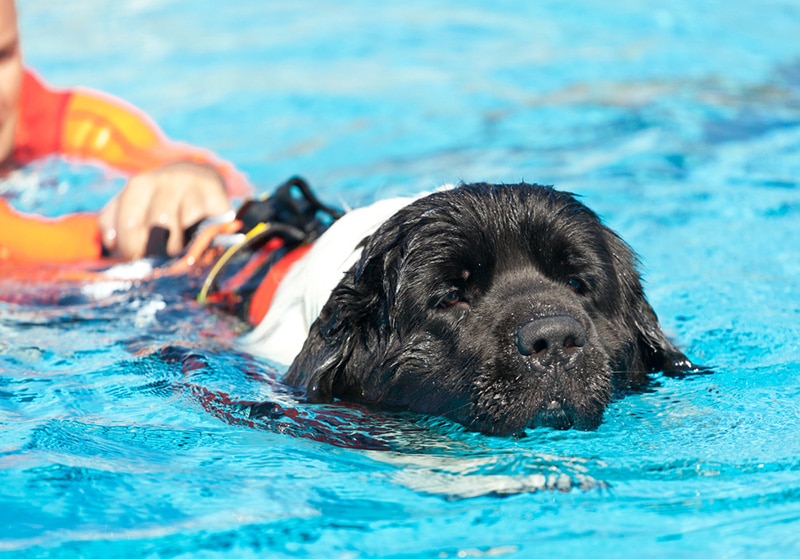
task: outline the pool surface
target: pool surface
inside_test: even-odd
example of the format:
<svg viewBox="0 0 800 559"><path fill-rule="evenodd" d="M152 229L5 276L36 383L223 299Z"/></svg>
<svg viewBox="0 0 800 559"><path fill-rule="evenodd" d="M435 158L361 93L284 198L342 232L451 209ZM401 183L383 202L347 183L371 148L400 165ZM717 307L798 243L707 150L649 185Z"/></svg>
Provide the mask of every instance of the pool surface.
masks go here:
<svg viewBox="0 0 800 559"><path fill-rule="evenodd" d="M521 440L470 434L443 419L368 411L355 406L306 407L280 388L281 369L230 348L242 328L235 320L203 310L177 285L128 285L95 300L75 285L1 283L0 295L0 552L27 557L538 557L788 557L800 555L800 46L800 4L791 1L523 2L497 1L296 2L120 1L85 0L67 3L22 0L20 6L25 58L54 85L88 85L119 95L145 109L175 138L207 146L237 164L264 193L295 173L308 179L323 199L347 207L460 181L539 182L577 193L640 253L649 298L670 336L693 360L712 366L714 374L683 379L658 378L652 390L614 402L597 432L530 430ZM0 180L0 191L18 207L51 215L101 207L122 182L97 168L47 159Z"/></svg>

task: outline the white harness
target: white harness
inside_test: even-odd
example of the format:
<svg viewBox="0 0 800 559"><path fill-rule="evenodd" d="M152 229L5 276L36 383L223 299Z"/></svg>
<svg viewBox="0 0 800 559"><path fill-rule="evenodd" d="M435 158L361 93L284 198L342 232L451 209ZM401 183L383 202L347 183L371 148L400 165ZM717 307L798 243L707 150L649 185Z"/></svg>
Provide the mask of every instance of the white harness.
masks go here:
<svg viewBox="0 0 800 559"><path fill-rule="evenodd" d="M361 249L358 245L366 237L372 234L388 219L403 207L414 201L416 197L385 199L366 207L350 211L336 221L314 244L307 254L292 266L279 286L266 315L254 329L240 338L239 343L246 351L288 366L301 350L311 325L317 318L332 291L345 274L360 258Z"/></svg>

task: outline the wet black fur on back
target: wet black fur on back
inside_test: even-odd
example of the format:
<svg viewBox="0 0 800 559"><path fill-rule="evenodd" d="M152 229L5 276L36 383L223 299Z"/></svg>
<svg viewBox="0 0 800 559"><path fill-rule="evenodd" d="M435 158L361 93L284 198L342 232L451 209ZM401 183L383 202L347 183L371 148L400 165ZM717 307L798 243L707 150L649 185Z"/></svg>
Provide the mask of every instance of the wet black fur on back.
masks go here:
<svg viewBox="0 0 800 559"><path fill-rule="evenodd" d="M287 383L304 388L310 402L329 402L336 398L383 407L446 416L474 430L492 434L512 434L534 426L596 428L615 388L635 387L645 382L650 371L682 371L693 365L664 335L653 310L646 301L632 250L590 210L571 195L541 186L522 183L514 185L471 184L429 195L400 210L365 241L361 258L334 290L287 375Z"/></svg>

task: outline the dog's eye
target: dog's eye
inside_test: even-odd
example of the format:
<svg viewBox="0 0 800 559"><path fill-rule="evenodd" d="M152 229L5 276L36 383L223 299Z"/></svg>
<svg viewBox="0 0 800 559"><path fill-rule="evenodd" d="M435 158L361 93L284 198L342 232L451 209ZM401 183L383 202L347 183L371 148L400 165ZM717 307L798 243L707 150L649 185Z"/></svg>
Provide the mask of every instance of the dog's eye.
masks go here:
<svg viewBox="0 0 800 559"><path fill-rule="evenodd" d="M567 284L570 289L577 294L585 294L587 290L587 286L585 282L579 278L572 277L568 279Z"/></svg>
<svg viewBox="0 0 800 559"><path fill-rule="evenodd" d="M462 291L454 289L450 291L440 300L439 305L440 308L446 308L451 307L463 301Z"/></svg>

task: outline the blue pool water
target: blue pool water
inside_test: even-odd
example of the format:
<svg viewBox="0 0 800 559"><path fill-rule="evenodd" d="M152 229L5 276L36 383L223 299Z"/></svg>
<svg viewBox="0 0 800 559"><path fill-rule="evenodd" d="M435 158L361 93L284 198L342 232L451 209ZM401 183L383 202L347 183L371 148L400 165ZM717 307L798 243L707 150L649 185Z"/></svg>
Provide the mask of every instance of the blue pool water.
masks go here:
<svg viewBox="0 0 800 559"><path fill-rule="evenodd" d="M136 286L93 302L72 285L0 285L0 294L23 302L0 302L0 552L23 556L482 557L584 556L783 557L800 555L800 37L800 4L779 0L615 2L421 1L388 2L305 0L294 2L161 2L84 0L70 3L24 0L20 7L26 59L54 84L93 86L122 96L149 111L173 137L210 147L242 168L264 192L295 173L307 177L324 199L350 207L455 181L542 182L578 193L640 253L650 300L673 338L694 360L713 366L714 374L682 380L659 378L653 390L614 402L597 432L533 430L520 440L470 434L443 420L341 407L301 406L279 387L280 369L229 348L242 327L233 320L201 310L181 290ZM18 207L50 214L100 207L122 183L99 170L53 160L37 163L0 183ZM254 415L251 402L272 402L271 408Z"/></svg>

